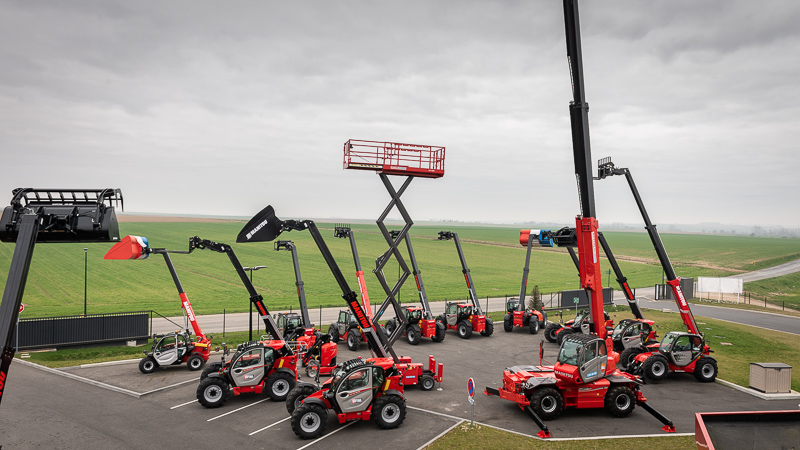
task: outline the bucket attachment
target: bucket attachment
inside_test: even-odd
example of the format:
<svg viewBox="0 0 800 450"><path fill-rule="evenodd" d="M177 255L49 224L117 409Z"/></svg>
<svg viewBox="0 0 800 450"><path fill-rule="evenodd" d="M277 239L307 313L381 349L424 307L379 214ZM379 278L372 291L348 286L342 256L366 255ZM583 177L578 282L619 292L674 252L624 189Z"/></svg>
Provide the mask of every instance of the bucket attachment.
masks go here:
<svg viewBox="0 0 800 450"><path fill-rule="evenodd" d="M236 243L258 242L271 241L280 235L283 230L283 222L275 216L274 208L270 204L252 218L243 228L241 232L237 235Z"/></svg>
<svg viewBox="0 0 800 450"><path fill-rule="evenodd" d="M13 195L10 206L5 208L0 219L0 242L16 242L19 231L22 216L32 214L37 216L38 229L36 242L102 242L119 240L119 229L113 203L122 203L122 195L120 189L104 189L94 190L17 188L12 191Z"/></svg>
<svg viewBox="0 0 800 450"><path fill-rule="evenodd" d="M119 260L146 259L150 253L149 243L147 237L128 235L115 245L105 254L104 259L109 260Z"/></svg>

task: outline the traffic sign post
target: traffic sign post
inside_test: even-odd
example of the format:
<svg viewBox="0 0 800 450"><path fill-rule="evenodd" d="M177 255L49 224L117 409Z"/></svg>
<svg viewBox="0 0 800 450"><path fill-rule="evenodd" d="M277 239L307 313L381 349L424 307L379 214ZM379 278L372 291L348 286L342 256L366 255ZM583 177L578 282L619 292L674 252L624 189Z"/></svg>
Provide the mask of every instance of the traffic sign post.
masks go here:
<svg viewBox="0 0 800 450"><path fill-rule="evenodd" d="M579 300L579 297L574 297L574 300L573 300L576 307L576 316L577 316Z"/></svg>
<svg viewBox="0 0 800 450"><path fill-rule="evenodd" d="M472 427L474 422L474 381L471 377L468 381L467 385L468 391L468 399L471 405L471 420L470 427Z"/></svg>

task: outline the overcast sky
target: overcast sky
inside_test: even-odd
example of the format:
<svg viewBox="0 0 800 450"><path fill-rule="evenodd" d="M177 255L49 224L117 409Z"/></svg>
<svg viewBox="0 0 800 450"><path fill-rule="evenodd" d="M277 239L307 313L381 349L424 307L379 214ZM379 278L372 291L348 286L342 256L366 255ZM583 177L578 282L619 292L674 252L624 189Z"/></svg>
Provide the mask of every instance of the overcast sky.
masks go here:
<svg viewBox="0 0 800 450"><path fill-rule="evenodd" d="M377 218L390 199L375 173L342 169L342 148L348 138L446 146L445 177L415 180L402 198L412 218L499 222L544 221L571 224L579 209L572 157L568 105L572 95L566 55L562 3L558 1L229 1L0 1L0 202L7 204L13 188L122 188L127 212L251 216L270 203L281 218ZM793 1L604 1L581 2L582 41L593 160L610 155L618 166L630 167L654 223L716 222L800 227L800 159L796 148L800 139L800 3ZM594 183L599 223L642 222L623 177L615 177Z"/></svg>

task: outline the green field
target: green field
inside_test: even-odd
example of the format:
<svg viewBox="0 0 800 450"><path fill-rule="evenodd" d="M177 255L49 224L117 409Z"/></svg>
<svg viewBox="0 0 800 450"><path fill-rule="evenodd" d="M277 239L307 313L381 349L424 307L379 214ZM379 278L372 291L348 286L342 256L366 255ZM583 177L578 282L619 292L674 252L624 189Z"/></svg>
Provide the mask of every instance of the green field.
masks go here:
<svg viewBox="0 0 800 450"><path fill-rule="evenodd" d="M87 309L89 314L152 309L163 315L181 315L177 293L161 256L155 254L145 261L107 261L101 258L112 245L100 243L79 244L39 244L35 249L23 302L27 306L21 317L34 317L82 314L84 299L84 248L88 248ZM481 298L517 295L526 251L518 242L519 228L478 226L450 227L415 225L410 231L429 300L439 300L468 297L454 243L436 240L438 231L449 229L459 234L478 294ZM782 261L795 258L800 254L800 240L697 235L666 235L662 236L678 275L688 277L729 275L726 271L709 265L739 270L753 261ZM173 255L172 260L197 313L243 312L249 309L248 295L226 256L207 250L198 250L189 255ZM297 307L296 288L290 252L274 252L271 242L233 245L243 265L268 265L268 269L253 273L254 284L272 310ZM168 223L120 223L121 233L148 236L151 246L186 251L191 235L232 245L244 222L172 222ZM308 232L295 232L281 234L281 239L293 240L297 246L309 307L342 305L339 289ZM646 234L608 232L606 236L632 286L646 289L660 282L662 273ZM533 254L529 286L537 285L545 293L578 288L577 273L565 249L537 249ZM375 258L388 248L374 223L353 226L372 302L383 301L384 294L371 270L375 267ZM357 288L348 240L333 238L332 224L319 224L326 241L353 289ZM14 245L0 242L0 272L7 273ZM400 299L417 301L414 282L406 281ZM391 284L397 277L398 265L393 261L383 270ZM604 271L604 285L616 285Z"/></svg>

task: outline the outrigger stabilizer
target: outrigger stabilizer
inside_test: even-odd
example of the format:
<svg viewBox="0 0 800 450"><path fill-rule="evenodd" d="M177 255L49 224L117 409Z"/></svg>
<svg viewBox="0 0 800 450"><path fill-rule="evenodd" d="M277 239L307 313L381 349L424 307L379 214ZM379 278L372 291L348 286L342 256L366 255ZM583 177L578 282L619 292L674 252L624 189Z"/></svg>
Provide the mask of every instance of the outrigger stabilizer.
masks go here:
<svg viewBox="0 0 800 450"><path fill-rule="evenodd" d="M17 188L12 191L11 205L6 207L0 217L0 242L16 242L0 306L0 344L3 348L0 363L0 402L7 382L8 370L16 352L13 339L35 244L39 242L53 243L64 242L106 242L119 240L119 232L114 205L123 206L123 197L120 189L53 189Z"/></svg>

